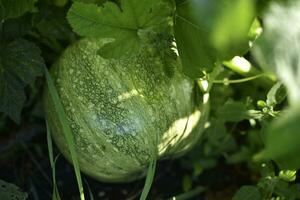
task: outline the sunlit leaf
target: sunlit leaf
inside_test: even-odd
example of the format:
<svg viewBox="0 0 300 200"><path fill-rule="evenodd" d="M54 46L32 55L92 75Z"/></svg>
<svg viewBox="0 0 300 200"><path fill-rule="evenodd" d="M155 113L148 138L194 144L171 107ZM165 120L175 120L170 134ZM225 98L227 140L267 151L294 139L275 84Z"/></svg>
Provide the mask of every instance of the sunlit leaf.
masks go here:
<svg viewBox="0 0 300 200"><path fill-rule="evenodd" d="M260 65L266 70L274 72L287 88L289 96L288 97L291 104L296 104L300 98L300 55L300 26L299 22L300 16L300 1L290 1L289 6L273 3L270 9L263 18L264 24L264 31L262 35L258 40L253 52Z"/></svg>
<svg viewBox="0 0 300 200"><path fill-rule="evenodd" d="M167 4L163 4L161 0L123 0L121 3L121 8L116 4L112 2L107 2L102 6L98 6L95 4L88 4L77 2L74 3L68 13L68 19L75 32L82 36L88 36L109 38L113 38L114 41L105 45L100 51L100 55L106 58L119 58L125 55L131 55L137 53L140 49L143 43L140 38L147 32L154 32L164 30L163 27L167 27L169 21L168 16L170 16L170 8Z"/></svg>
<svg viewBox="0 0 300 200"><path fill-rule="evenodd" d="M184 72L191 77L195 78L201 76L201 70L212 70L216 63L219 62L230 59L236 55L243 55L248 48L248 32L254 19L254 6L252 1L244 0L233 1L229 0L188 0L186 1L178 2L175 15L175 35L178 48L184 67Z"/></svg>
<svg viewBox="0 0 300 200"><path fill-rule="evenodd" d="M285 87L281 84L283 83L276 83L270 90L267 95L267 100L266 102L268 106L274 106L281 103L285 99L287 95Z"/></svg>

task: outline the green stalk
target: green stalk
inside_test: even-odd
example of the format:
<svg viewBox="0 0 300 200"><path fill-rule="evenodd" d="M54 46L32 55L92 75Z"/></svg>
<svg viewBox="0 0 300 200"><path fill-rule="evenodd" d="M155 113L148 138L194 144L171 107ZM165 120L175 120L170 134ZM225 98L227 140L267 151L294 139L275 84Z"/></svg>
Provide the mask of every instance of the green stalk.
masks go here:
<svg viewBox="0 0 300 200"><path fill-rule="evenodd" d="M259 75L253 76L245 78L233 80L226 80L228 79L220 80L214 80L213 83L222 84L230 84L241 83L246 82L260 78L265 76L269 76L265 74L261 74Z"/></svg>
<svg viewBox="0 0 300 200"><path fill-rule="evenodd" d="M66 139L67 144L71 155L71 159L74 167L76 177L79 191L80 195L80 200L85 200L84 192L83 187L82 180L80 172L79 164L75 147L75 144L71 129L68 122L67 117L62 104L54 83L49 72L47 68L45 66L45 75L50 95L50 97L52 100L54 104L55 111L58 115L58 119L61 124L63 129L63 133Z"/></svg>
<svg viewBox="0 0 300 200"><path fill-rule="evenodd" d="M51 134L49 126L47 121L46 120L47 133L47 137L48 151L49 155L50 165L52 169L52 175L53 189L52 200L61 200L57 186L56 181L56 177L55 164L58 157L58 155L54 160L53 153L53 148Z"/></svg>
<svg viewBox="0 0 300 200"><path fill-rule="evenodd" d="M228 61L224 61L223 64L224 66L242 76L247 77L253 77L258 76L265 73L255 67L248 61L245 58L236 56L232 60ZM274 83L275 80L276 82L276 78L269 74L265 74L264 76L268 77L266 78L257 80L257 82L256 83L266 88L270 88Z"/></svg>
<svg viewBox="0 0 300 200"><path fill-rule="evenodd" d="M206 188L199 186L194 189L190 191L180 194L169 199L170 200L187 200L197 196L198 195L206 190Z"/></svg>
<svg viewBox="0 0 300 200"><path fill-rule="evenodd" d="M151 159L148 169L147 175L144 187L142 193L140 197L140 200L146 200L147 197L151 188L151 184L152 185L155 173L157 160L156 156L153 156Z"/></svg>
<svg viewBox="0 0 300 200"><path fill-rule="evenodd" d="M153 153L152 151L152 154L148 169L146 178L142 193L140 197L140 200L146 200L151 188L153 182L156 169L157 160L158 150L156 147ZM157 147L158 145L159 140L157 134L155 138L154 146Z"/></svg>

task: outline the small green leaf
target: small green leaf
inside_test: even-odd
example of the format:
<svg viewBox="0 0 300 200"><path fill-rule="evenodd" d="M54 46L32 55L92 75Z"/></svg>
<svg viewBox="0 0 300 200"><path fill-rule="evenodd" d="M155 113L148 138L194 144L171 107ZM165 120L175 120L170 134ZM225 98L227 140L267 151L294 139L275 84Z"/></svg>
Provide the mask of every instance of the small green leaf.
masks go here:
<svg viewBox="0 0 300 200"><path fill-rule="evenodd" d="M185 175L182 180L182 185L184 193L185 192L189 191L192 187L193 185L193 183L190 177L191 176Z"/></svg>
<svg viewBox="0 0 300 200"><path fill-rule="evenodd" d="M36 9L35 8L34 6L37 1L38 0L0 0L0 22L2 16L2 19L16 18L22 15L27 12L32 12Z"/></svg>
<svg viewBox="0 0 300 200"><path fill-rule="evenodd" d="M276 83L270 90L267 95L267 100L266 102L268 106L272 106L272 107L276 105L281 103L285 99L287 95L285 87L281 84L283 83Z"/></svg>
<svg viewBox="0 0 300 200"><path fill-rule="evenodd" d="M252 110L248 110L246 106L246 105L241 102L226 102L224 106L220 108L218 112L218 116L219 118L229 122L236 122L241 121L245 119L258 119L262 117L263 116L261 112L261 111Z"/></svg>
<svg viewBox="0 0 300 200"><path fill-rule="evenodd" d="M260 22L256 17L254 21L255 22L253 22L248 34L249 37L251 41L253 41L257 39L261 34L263 29L262 30L262 26Z"/></svg>
<svg viewBox="0 0 300 200"><path fill-rule="evenodd" d="M37 47L32 43L26 40L22 39L18 39L4 46L0 51L0 112L3 112L9 116L18 123L20 120L20 113L26 98L25 99L24 87L28 84L32 84L37 76L43 75L43 70L44 62L40 54L41 53L38 47Z"/></svg>
<svg viewBox="0 0 300 200"><path fill-rule="evenodd" d="M257 187L253 186L244 186L240 188L236 193L233 198L233 200L261 200L262 198L260 193Z"/></svg>
<svg viewBox="0 0 300 200"><path fill-rule="evenodd" d="M3 200L26 200L28 198L28 194L24 192L23 192L16 186L14 184L8 183L0 179L0 199Z"/></svg>
<svg viewBox="0 0 300 200"><path fill-rule="evenodd" d="M121 3L121 8L116 4L112 2L107 2L102 6L98 6L94 4L87 4L79 2L75 2L69 10L67 18L76 33L82 36L88 36L108 38L113 38L114 41L105 45L100 51L100 55L106 58L118 58L127 55L131 55L137 53L143 44L141 37L143 37L144 32L159 32L165 29L168 25L169 20L168 17L171 13L170 6L161 2L163 1L157 0L123 0Z"/></svg>
<svg viewBox="0 0 300 200"><path fill-rule="evenodd" d="M295 170L281 170L279 174L279 178L287 182L292 182L296 180L296 175L297 171Z"/></svg>

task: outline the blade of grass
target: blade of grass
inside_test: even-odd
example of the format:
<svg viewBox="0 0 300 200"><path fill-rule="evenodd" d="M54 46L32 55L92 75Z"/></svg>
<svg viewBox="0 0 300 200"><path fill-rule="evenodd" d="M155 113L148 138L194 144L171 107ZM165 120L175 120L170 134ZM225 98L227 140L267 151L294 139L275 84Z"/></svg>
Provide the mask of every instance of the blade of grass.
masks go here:
<svg viewBox="0 0 300 200"><path fill-rule="evenodd" d="M67 144L70 152L72 161L74 168L78 186L80 197L81 200L85 200L83 187L78 160L75 148L74 138L73 137L71 129L68 123L67 117L62 104L60 100L60 98L56 89L53 81L49 72L47 68L45 66L45 75L50 95L51 98L54 104L55 111L57 112L59 122L61 123L63 129L63 133L66 139Z"/></svg>
<svg viewBox="0 0 300 200"><path fill-rule="evenodd" d="M53 156L53 148L51 134L49 126L47 121L46 120L47 136L48 151L49 155L50 165L52 169L52 175L53 189L52 200L61 200L57 186L56 181L56 177L55 164L58 158L58 156L57 155L54 161Z"/></svg>
<svg viewBox="0 0 300 200"><path fill-rule="evenodd" d="M156 156L153 156L150 162L149 167L147 173L147 175L143 190L141 195L140 200L146 200L146 199L151 188L151 187L154 177L156 166L157 161Z"/></svg>
<svg viewBox="0 0 300 200"><path fill-rule="evenodd" d="M194 189L190 191L180 194L169 199L170 200L185 200L190 199L205 191L206 189L206 188L199 186Z"/></svg>
<svg viewBox="0 0 300 200"><path fill-rule="evenodd" d="M90 187L87 181L85 179L85 182L87 186L89 194L89 198L90 200L94 200L94 197Z"/></svg>

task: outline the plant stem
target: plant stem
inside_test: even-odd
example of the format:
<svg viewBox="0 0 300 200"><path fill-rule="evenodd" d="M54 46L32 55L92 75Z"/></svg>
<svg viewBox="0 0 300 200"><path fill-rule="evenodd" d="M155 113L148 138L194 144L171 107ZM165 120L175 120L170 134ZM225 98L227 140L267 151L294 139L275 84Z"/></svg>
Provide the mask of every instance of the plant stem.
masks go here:
<svg viewBox="0 0 300 200"><path fill-rule="evenodd" d="M262 74L258 75L245 78L233 80L226 80L228 79L220 80L214 80L213 83L222 84L228 84L241 83L250 81L256 79L260 78L264 76L269 76L266 74Z"/></svg>
<svg viewBox="0 0 300 200"><path fill-rule="evenodd" d="M246 77L252 77L261 75L263 72L252 65L249 61L242 57L237 56L232 59L233 60L223 62L222 64L226 67L240 75ZM269 74L265 74L264 76L268 77L265 79L259 79L257 82L257 83L265 88L270 88L274 83L275 80L276 82L276 78Z"/></svg>

